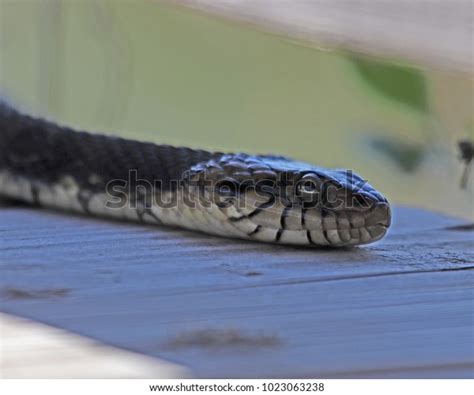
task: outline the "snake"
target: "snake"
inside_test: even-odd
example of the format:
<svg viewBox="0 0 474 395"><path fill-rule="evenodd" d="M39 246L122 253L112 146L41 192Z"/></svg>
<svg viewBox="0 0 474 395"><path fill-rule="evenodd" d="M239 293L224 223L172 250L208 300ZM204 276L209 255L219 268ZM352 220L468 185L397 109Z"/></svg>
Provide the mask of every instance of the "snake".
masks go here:
<svg viewBox="0 0 474 395"><path fill-rule="evenodd" d="M25 203L34 206L99 217L181 228L236 239L244 239L262 242L313 247L348 247L371 243L384 237L391 223L391 209L387 198L351 169L328 169L279 155L257 155L245 153L225 153L132 140L112 135L79 131L42 117L30 115L1 100L0 105L0 197Z"/></svg>

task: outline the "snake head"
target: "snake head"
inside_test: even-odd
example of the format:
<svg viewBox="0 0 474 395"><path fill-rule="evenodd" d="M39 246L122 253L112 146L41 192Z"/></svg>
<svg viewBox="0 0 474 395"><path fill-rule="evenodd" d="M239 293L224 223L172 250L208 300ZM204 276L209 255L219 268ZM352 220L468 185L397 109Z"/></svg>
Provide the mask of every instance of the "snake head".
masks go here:
<svg viewBox="0 0 474 395"><path fill-rule="evenodd" d="M323 246L350 246L370 243L382 238L390 225L391 215L390 206L386 198L359 176L350 170L334 170L317 167L306 163L275 156L255 156L244 154L228 154L193 166L187 178L186 189L196 197L200 204L199 210L207 219L210 227L207 231L219 234L231 234L238 237L288 244Z"/></svg>

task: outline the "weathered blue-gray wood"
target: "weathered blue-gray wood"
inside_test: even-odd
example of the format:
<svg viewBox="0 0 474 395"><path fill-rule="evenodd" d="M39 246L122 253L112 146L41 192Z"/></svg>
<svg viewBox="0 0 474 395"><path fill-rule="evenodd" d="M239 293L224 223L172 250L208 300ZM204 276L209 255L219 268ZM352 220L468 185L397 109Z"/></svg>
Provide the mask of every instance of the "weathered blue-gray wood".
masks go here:
<svg viewBox="0 0 474 395"><path fill-rule="evenodd" d="M184 364L200 377L474 377L474 280L473 227L458 220L412 208L396 208L393 229L383 241L366 247L344 250L321 250L293 248L222 239L179 230L103 221L14 206L0 207L0 306L3 311L35 319L115 345Z"/></svg>

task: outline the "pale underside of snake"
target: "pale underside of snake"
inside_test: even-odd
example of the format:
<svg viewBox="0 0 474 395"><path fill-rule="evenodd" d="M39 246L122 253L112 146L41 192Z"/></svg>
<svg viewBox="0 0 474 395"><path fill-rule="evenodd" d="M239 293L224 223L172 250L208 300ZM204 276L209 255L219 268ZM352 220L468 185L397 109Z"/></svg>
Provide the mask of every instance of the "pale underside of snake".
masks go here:
<svg viewBox="0 0 474 395"><path fill-rule="evenodd" d="M27 116L4 103L0 103L0 197L23 201L38 206L91 215L161 225L176 226L215 235L266 242L297 245L342 247L370 243L382 238L390 225L391 215L390 206L385 197L354 172L347 170L324 169L310 164L272 155L228 154L128 140L116 137L76 131L42 119Z"/></svg>

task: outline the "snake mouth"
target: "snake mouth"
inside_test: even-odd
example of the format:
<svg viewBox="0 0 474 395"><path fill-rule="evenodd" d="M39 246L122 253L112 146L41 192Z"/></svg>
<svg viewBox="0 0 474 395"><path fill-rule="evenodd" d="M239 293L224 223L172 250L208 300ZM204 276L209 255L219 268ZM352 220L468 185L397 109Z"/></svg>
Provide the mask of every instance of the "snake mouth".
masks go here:
<svg viewBox="0 0 474 395"><path fill-rule="evenodd" d="M381 226L387 228L391 225L391 212L389 204L385 202L378 202L369 210L365 216L365 226Z"/></svg>
<svg viewBox="0 0 474 395"><path fill-rule="evenodd" d="M385 202L380 202L373 206L370 210L365 217L364 226L370 236L370 240L365 240L360 244L365 244L371 242L379 240L386 234L391 223L391 214L390 205Z"/></svg>
<svg viewBox="0 0 474 395"><path fill-rule="evenodd" d="M332 210L318 207L312 208L286 206L282 201L275 199L262 199L257 206L253 193L247 193L248 205L243 207L233 205L219 208L225 216L228 223L251 239L276 243L289 244L328 246L340 247L367 244L379 240L385 235L390 224L391 213L389 204L384 201L378 201L365 211L348 209L344 210Z"/></svg>

